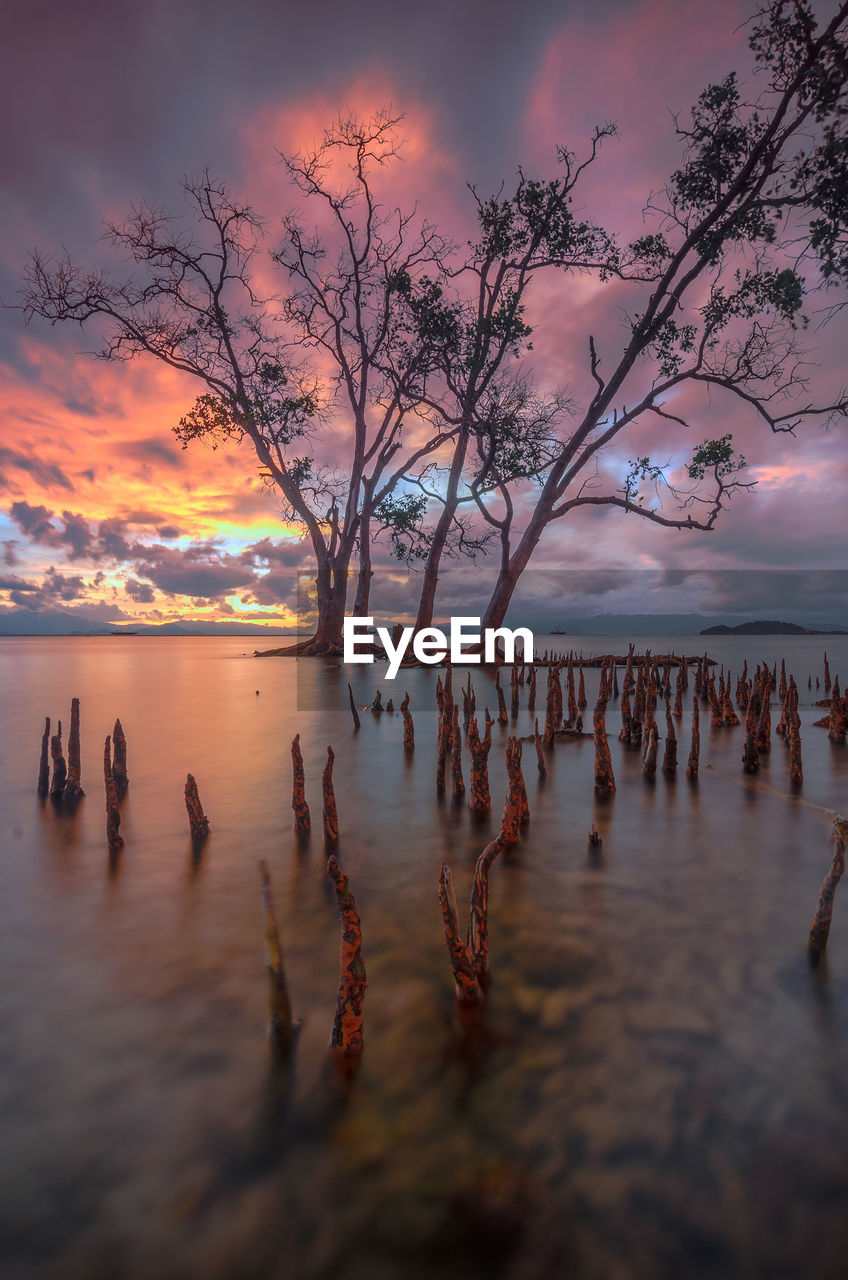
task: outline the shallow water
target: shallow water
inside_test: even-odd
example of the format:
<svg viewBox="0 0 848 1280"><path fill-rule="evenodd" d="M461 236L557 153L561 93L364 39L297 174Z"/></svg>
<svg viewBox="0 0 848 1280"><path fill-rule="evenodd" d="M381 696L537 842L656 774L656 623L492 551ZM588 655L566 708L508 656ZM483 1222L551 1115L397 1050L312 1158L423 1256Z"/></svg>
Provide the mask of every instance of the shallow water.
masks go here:
<svg viewBox="0 0 848 1280"><path fill-rule="evenodd" d="M439 862L449 860L463 912L476 856L497 830L504 789L503 747L509 731L530 732L525 690L518 725L495 730L490 763L494 816L478 824L463 804L435 797L434 671L403 672L392 690L379 667L343 669L326 661L254 660L247 639L135 638L0 639L0 696L4 729L0 762L0 1058L0 1228L10 1277L64 1280L277 1277L474 1277L845 1276L848 1251L848 907L838 899L826 962L810 970L805 936L832 852L830 811L847 807L848 753L811 724L825 642L832 672L848 677L848 639L779 637L639 639L637 650L708 652L734 669L783 656L800 685L805 785L793 798L780 738L755 780L740 773L743 728L712 730L701 708L701 778L693 788L681 774L689 746L691 687L678 733L681 777L644 782L638 754L618 744L619 703L606 716L618 789L607 803L592 796L592 739L557 744L543 780L524 746L531 820L520 846L493 866L490 885L491 994L482 1027L458 1021L436 897ZM347 1088L334 1078L326 1057L338 975L339 930L320 837L320 774L328 742L335 748L341 859L361 908L368 986L362 1070ZM291 1074L272 1072L265 1035L266 986L256 860L269 860L293 1004L303 1023ZM72 817L38 800L35 789L43 716L66 720L73 695L81 697L84 801ZM122 809L123 854L110 870L104 828L101 751L118 714L128 735L130 788ZM405 758L400 715L364 716L357 736L345 701L349 676L360 704L409 691L418 743ZM303 745L314 832L303 848L292 837L289 743L298 731ZM182 795L186 771L194 772L213 831L200 859L193 859ZM604 838L602 864L587 859L586 833L593 822ZM473 673L479 708L497 705L488 675ZM618 639L579 637L584 653L627 648ZM598 672L586 672L591 707Z"/></svg>

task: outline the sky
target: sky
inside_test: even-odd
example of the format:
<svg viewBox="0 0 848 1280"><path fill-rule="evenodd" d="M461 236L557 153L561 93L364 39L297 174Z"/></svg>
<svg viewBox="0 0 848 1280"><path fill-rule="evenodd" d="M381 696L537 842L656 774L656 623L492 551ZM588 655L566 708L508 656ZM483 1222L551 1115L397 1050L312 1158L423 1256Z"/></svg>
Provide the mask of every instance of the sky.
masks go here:
<svg viewBox="0 0 848 1280"><path fill-rule="evenodd" d="M181 449L171 430L197 394L185 377L152 362L106 365L89 357L95 341L79 330L24 323L13 305L28 252L64 248L95 266L103 257L101 225L143 198L179 210L182 180L208 166L265 216L271 249L281 214L295 202L278 157L314 143L339 111L371 112L384 106L404 115L403 160L387 178L386 197L419 207L455 239L471 233L470 182L489 193L517 172L552 173L558 144L580 151L595 124L614 119L619 126L581 192L587 211L610 230L639 234L645 200L680 160L671 113L686 112L700 88L732 69L751 72L742 24L749 10L735 0L610 2L438 0L424 7L383 3L300 5L275 1L153 0L145 5L31 0L6 9L0 62L0 176L0 541L0 632L13 616L32 625L60 611L69 625L236 621L284 628L296 624L295 574L310 558L246 447ZM691 406L697 440L732 430L757 488L739 495L711 534L668 531L613 510L578 512L549 529L532 564L542 570L568 567L594 575L568 598L572 612L751 612L799 621L848 623L843 526L848 457L844 427L806 426L795 436L777 435L733 406L701 403ZM610 358L621 345L623 297L548 275L532 294L533 365L542 384L587 396L586 336L590 331ZM838 389L844 332L814 324L806 341L825 395ZM377 579L379 611L401 614L415 594L417 579L397 564ZM660 461L679 466L683 454L660 437L650 441ZM603 462L613 475L633 453L629 444ZM636 570L653 574L647 598Z"/></svg>

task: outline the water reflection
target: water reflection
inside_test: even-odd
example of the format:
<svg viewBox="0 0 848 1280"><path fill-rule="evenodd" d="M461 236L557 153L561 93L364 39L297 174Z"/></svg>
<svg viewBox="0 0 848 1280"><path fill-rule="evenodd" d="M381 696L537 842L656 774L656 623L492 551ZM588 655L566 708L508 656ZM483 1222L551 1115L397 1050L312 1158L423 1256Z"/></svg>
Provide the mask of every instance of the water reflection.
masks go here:
<svg viewBox="0 0 848 1280"><path fill-rule="evenodd" d="M541 779L529 744L523 759L532 816L519 846L494 866L490 883L491 988L487 1008L472 1025L456 1009L436 896L439 861L452 864L462 905L479 851L497 831L506 779L503 756L508 734L533 732L524 688L518 722L494 727L490 769L494 812L479 819L449 793L437 799L433 671L403 671L416 727L415 753L403 752L401 716L364 714L357 734L347 704L348 673L327 664L243 659L239 640L0 641L0 677L8 737L0 779L4 847L0 867L0 954L9 977L0 991L4 1132L2 1207L16 1277L99 1280L100 1276L387 1276L540 1277L572 1271L590 1276L843 1274L848 1235L842 1207L848 1186L848 1123L843 1102L848 1033L848 931L838 895L829 951L813 971L803 945L830 855L829 810L844 807L848 754L829 743L805 677L821 672L819 639L712 639L711 651L734 671L785 655L800 688L805 787L791 795L784 744L777 739L755 778L741 774L743 728L712 730L702 714L701 777L687 782L691 692L678 731L679 776L646 783L639 754L618 744L618 702L610 702L607 723L618 790L603 801L594 798L592 737L556 744ZM341 858L360 906L368 980L364 1053L357 1078L339 1082L327 1049L339 975L339 927L320 829L320 778L329 741L334 748ZM267 991L256 867L261 857L271 866L289 986L302 1029L288 1069L271 1065L265 1032ZM81 696L84 800L72 815L34 799L43 714L65 718L72 695ZM102 793L102 743L119 713L129 741L131 788L121 807L125 847L110 874ZM300 731L314 830L302 843L291 830L289 742ZM188 834L182 784L189 769L196 776L213 832L198 858ZM381 670L357 669L349 676L357 706L390 695ZM474 672L478 711L497 705L489 675ZM848 668L848 644L827 640L832 672ZM602 839L601 858L589 857L588 833L593 824ZM585 672L591 705L598 672Z"/></svg>

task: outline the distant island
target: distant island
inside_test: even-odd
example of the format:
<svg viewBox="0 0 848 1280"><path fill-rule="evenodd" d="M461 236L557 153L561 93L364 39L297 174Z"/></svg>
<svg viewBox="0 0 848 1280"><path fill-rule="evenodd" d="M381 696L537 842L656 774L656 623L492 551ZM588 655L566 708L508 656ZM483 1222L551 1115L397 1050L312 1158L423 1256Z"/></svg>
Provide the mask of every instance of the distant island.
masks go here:
<svg viewBox="0 0 848 1280"><path fill-rule="evenodd" d="M829 634L808 629L793 623L767 620L756 620L744 622L734 626L719 624L704 629L698 634L705 635L804 635Z"/></svg>

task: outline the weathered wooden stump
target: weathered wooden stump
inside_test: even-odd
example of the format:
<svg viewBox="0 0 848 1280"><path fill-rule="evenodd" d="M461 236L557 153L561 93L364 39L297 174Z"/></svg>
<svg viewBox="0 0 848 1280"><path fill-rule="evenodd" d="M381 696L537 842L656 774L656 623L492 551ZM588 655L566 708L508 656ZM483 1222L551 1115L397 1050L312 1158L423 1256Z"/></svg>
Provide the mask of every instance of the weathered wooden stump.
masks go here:
<svg viewBox="0 0 848 1280"><path fill-rule="evenodd" d="M339 837L339 826L334 792L333 779L334 753L332 747L328 745L327 752L327 760L322 776L323 812L323 825L325 841L331 845L336 843Z"/></svg>
<svg viewBox="0 0 848 1280"><path fill-rule="evenodd" d="M66 782L63 793L63 802L69 806L74 806L85 794L81 785L80 709L80 702L78 698L72 698L71 715L68 742L68 762Z"/></svg>
<svg viewBox="0 0 848 1280"><path fill-rule="evenodd" d="M49 791L49 759L50 737L50 718L46 716L44 732L42 736L37 790L39 795L47 795Z"/></svg>
<svg viewBox="0 0 848 1280"><path fill-rule="evenodd" d="M62 747L62 723L58 720L57 727L57 733L51 737L50 746L53 771L50 792L51 798L57 801L62 799L67 778L67 768Z"/></svg>
<svg viewBox="0 0 848 1280"><path fill-rule="evenodd" d="M351 686L348 682L349 704L355 729L359 730L361 726L360 718L358 712L352 692Z"/></svg>
<svg viewBox="0 0 848 1280"><path fill-rule="evenodd" d="M465 786L462 772L461 749L461 739L459 731L459 712L458 703L452 703L451 754L452 792L456 797L465 794Z"/></svg>
<svg viewBox="0 0 848 1280"><path fill-rule="evenodd" d="M662 769L663 774L669 778L675 777L677 770L677 745L676 732L668 702L666 702L666 733Z"/></svg>
<svg viewBox="0 0 848 1280"><path fill-rule="evenodd" d="M593 713L594 746L595 750L594 777L594 790L601 795L615 790L615 780L605 726L605 714L607 703L607 694L605 682L602 675L601 689Z"/></svg>
<svg viewBox="0 0 848 1280"><path fill-rule="evenodd" d="M537 769L540 776L545 776L547 772L544 754L542 737L539 732L538 721L538 717L534 721L534 742L537 758Z"/></svg>
<svg viewBox="0 0 848 1280"><path fill-rule="evenodd" d="M499 724L508 724L508 719L505 698L500 681L500 668L498 667L495 672L495 686L497 694L498 706L498 714L497 719Z"/></svg>
<svg viewBox="0 0 848 1280"><path fill-rule="evenodd" d="M655 778L657 766L658 746L657 726L654 722L648 729L642 767L643 776L651 780Z"/></svg>
<svg viewBox="0 0 848 1280"><path fill-rule="evenodd" d="M848 819L838 814L834 820L834 851L831 866L823 882L815 914L808 938L808 950L811 958L814 962L818 961L826 948L831 926L836 888L845 870L846 839L848 841Z"/></svg>
<svg viewBox="0 0 848 1280"><path fill-rule="evenodd" d="M291 743L291 752L293 775L293 786L292 807L295 817L295 829L299 835L306 835L311 829L311 821L309 809L305 796L305 777L303 760L299 740L298 733Z"/></svg>
<svg viewBox="0 0 848 1280"><path fill-rule="evenodd" d="M471 758L469 793L469 806L474 812L481 813L487 812L491 806L487 761L491 746L491 732L493 721L485 708L485 727L484 736L480 738L476 717L472 715L467 734L467 741Z"/></svg>
<svg viewBox="0 0 848 1280"><path fill-rule="evenodd" d="M462 940L459 929L457 908L450 869L445 863L441 864L439 879L439 899L442 915L445 940L455 984L457 1000L464 1005L478 1005L484 998L489 979L488 960L488 876L491 865L503 847L499 838L487 846L477 860L472 891L466 942Z"/></svg>
<svg viewBox="0 0 848 1280"><path fill-rule="evenodd" d="M500 833L500 840L507 845L517 843L521 826L529 820L529 805L521 766L522 744L518 738L509 737L506 750L506 762L508 782Z"/></svg>
<svg viewBox="0 0 848 1280"><path fill-rule="evenodd" d="M124 841L120 834L120 814L112 767L111 736L106 736L104 750L104 774L106 809L106 828L107 840L111 854L117 854L124 845Z"/></svg>
<svg viewBox="0 0 848 1280"><path fill-rule="evenodd" d="M343 1057L356 1059L361 1055L363 1043L364 1000L367 983L365 966L362 957L362 939L360 918L356 902L350 890L348 878L339 867L335 857L330 857L327 864L327 873L335 889L341 927L340 964L340 979L337 993L336 1010L330 1041L330 1048Z"/></svg>
<svg viewBox="0 0 848 1280"><path fill-rule="evenodd" d="M192 839L196 842L201 842L207 838L209 831L209 820L204 812L200 800L196 780L192 774L188 772L185 785L185 802L188 815Z"/></svg>
<svg viewBox="0 0 848 1280"><path fill-rule="evenodd" d="M112 735L113 757L112 767L116 790L119 798L124 795L128 787L127 758L127 746L125 736L120 719L116 719Z"/></svg>
<svg viewBox="0 0 848 1280"><path fill-rule="evenodd" d="M414 751L414 723L409 708L409 695L407 691L400 705L400 709L403 717L403 746L406 751Z"/></svg>
<svg viewBox="0 0 848 1280"><path fill-rule="evenodd" d="M699 706L697 689L696 686L693 690L693 700L691 742L686 771L686 776L693 780L697 778L699 769L700 735L699 730Z"/></svg>

